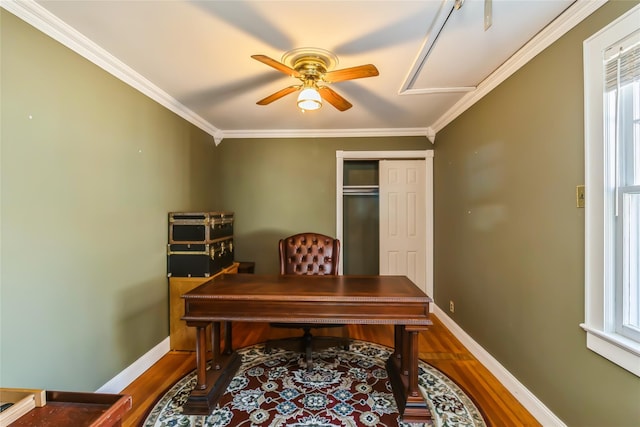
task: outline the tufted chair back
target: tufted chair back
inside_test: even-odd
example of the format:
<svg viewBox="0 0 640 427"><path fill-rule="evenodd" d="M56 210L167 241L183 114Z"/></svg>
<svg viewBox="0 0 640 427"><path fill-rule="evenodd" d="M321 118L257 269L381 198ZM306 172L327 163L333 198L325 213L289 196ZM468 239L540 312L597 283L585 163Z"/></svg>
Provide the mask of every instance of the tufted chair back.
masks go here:
<svg viewBox="0 0 640 427"><path fill-rule="evenodd" d="M337 275L340 249L340 241L328 236L316 233L307 232L294 235L286 238L279 241L280 266L280 274L315 275Z"/></svg>

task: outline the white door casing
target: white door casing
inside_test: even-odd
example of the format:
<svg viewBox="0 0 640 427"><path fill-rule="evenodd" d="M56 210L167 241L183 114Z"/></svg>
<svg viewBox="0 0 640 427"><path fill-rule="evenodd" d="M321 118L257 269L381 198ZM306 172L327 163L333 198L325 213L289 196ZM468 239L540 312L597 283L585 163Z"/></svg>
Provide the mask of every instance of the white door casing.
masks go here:
<svg viewBox="0 0 640 427"><path fill-rule="evenodd" d="M426 215L425 190L425 160L381 160L379 164L380 229L380 275L405 275L417 285L426 293L426 246L425 219Z"/></svg>

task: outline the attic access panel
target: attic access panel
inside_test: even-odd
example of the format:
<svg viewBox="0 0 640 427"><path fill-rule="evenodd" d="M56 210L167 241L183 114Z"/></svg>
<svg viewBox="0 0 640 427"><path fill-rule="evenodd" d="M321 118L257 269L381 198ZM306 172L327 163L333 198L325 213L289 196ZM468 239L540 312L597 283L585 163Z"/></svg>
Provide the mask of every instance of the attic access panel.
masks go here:
<svg viewBox="0 0 640 427"><path fill-rule="evenodd" d="M424 46L414 65L413 71L408 77L403 88L408 92L462 92L472 90L551 22L565 11L575 0L531 1L493 0L491 15L492 25L485 31L485 0L465 0L459 10L453 7L453 2L443 2L443 8L431 27Z"/></svg>

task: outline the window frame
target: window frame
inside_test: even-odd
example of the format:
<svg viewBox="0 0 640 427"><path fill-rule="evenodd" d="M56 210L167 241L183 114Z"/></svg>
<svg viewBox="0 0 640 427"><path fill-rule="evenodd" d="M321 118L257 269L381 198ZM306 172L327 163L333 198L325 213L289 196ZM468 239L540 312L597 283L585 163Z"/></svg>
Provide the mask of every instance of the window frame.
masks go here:
<svg viewBox="0 0 640 427"><path fill-rule="evenodd" d="M620 301L617 301L616 329L620 334L640 343L640 331L637 324L631 324L631 319L632 313L626 312L633 310L634 322L637 322L638 312L640 306L632 308L630 303L624 304ZM630 185L619 188L620 209L626 217L631 217L640 218L640 209L638 209L638 203L640 200L640 185ZM638 241L632 242L627 238L633 232L637 232L640 225L640 220L633 222L627 221L621 222L620 226L625 230L622 233L622 240L617 247L623 253L623 257L638 258ZM616 296L625 295L631 292L628 285L632 280L627 275L638 275L639 265L628 265L620 272L621 276L617 285ZM625 203L632 194L636 199L635 204ZM631 300L638 302L638 295L630 296ZM630 226L634 227L633 231L629 230ZM631 208L636 211L631 213ZM630 255L626 252L634 252ZM639 292L636 288L634 293Z"/></svg>
<svg viewBox="0 0 640 427"><path fill-rule="evenodd" d="M584 42L583 49L584 59L585 131L585 187L586 193L585 216L585 322L579 325L586 331L587 347L593 351L640 377L640 343L616 332L615 315L615 287L613 280L605 280L605 276L611 272L615 258L612 254L614 249L612 240L607 238L606 227L611 233L610 203L605 203L605 197L607 193L605 175L605 163L611 160L612 153L605 150L604 131L604 78L603 56L605 49L638 30L640 19L640 5L635 7Z"/></svg>

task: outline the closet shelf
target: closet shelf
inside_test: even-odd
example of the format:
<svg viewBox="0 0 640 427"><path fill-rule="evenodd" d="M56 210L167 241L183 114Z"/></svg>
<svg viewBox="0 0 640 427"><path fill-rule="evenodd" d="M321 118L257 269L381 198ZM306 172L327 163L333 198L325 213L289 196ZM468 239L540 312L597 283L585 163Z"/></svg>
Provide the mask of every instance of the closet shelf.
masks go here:
<svg viewBox="0 0 640 427"><path fill-rule="evenodd" d="M379 191L379 185L344 185L343 188L343 195L378 195Z"/></svg>

